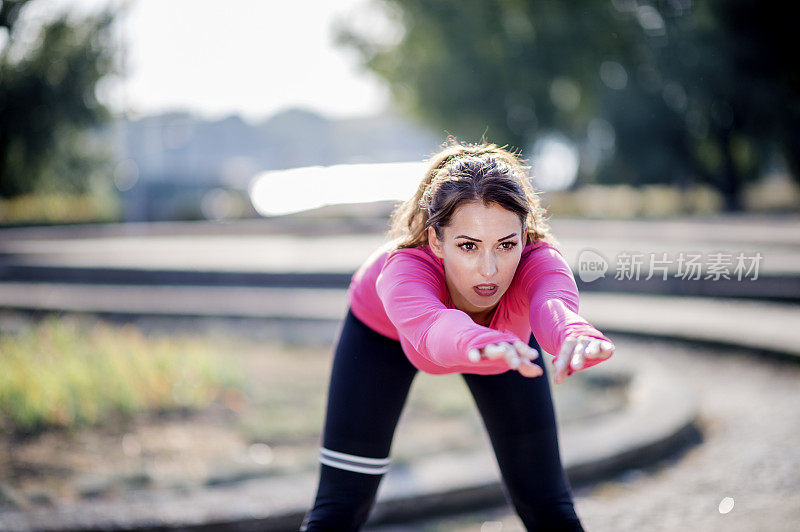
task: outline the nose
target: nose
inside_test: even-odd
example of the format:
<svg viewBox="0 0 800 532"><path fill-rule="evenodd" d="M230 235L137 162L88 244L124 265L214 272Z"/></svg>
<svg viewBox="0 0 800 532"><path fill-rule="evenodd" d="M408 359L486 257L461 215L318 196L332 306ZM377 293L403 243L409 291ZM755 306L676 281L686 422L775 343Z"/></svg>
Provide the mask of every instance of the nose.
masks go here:
<svg viewBox="0 0 800 532"><path fill-rule="evenodd" d="M496 258L493 253L484 253L480 260L479 269L479 274L487 279L491 279L495 274L498 270L496 260Z"/></svg>

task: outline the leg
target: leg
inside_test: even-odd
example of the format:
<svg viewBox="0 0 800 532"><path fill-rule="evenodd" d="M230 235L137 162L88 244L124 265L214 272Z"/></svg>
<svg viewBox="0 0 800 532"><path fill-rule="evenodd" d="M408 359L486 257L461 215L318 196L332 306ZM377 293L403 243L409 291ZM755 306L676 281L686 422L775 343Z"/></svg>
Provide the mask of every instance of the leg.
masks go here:
<svg viewBox="0 0 800 532"><path fill-rule="evenodd" d="M534 362L544 370L544 374L535 378L527 378L513 370L497 375L462 374L481 414L498 461L507 494L528 531L583 531L582 527L573 506L571 490L562 465L559 450L555 414L543 355ZM529 345L539 347L532 335Z"/></svg>
<svg viewBox="0 0 800 532"><path fill-rule="evenodd" d="M334 357L329 387L326 418L322 441L320 479L314 506L307 514L301 527L303 531L328 530L345 531L358 530L365 522L373 505L379 484L389 465L389 453L395 429L417 370L406 358L399 343L373 331L348 312L342 327Z"/></svg>

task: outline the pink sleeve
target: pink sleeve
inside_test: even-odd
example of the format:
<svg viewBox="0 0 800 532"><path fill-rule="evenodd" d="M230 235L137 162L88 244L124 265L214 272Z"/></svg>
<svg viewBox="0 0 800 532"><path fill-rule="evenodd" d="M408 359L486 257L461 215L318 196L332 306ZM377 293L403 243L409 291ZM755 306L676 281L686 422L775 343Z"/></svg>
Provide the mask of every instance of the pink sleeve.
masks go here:
<svg viewBox="0 0 800 532"><path fill-rule="evenodd" d="M475 363L469 361L467 354L470 349L484 347L490 343L513 342L518 339L513 333L506 331L502 332L476 324L466 313L460 310L447 308L442 301L445 285L441 274L424 256L424 252L413 249L402 249L390 254L376 283L377 293L383 304L387 315L402 337L406 339L420 355L438 366L447 367L469 365L497 364L497 361L488 360Z"/></svg>
<svg viewBox="0 0 800 532"><path fill-rule="evenodd" d="M567 336L583 335L608 341L609 339L578 314L579 306L579 294L573 275L567 263L556 249L548 245L544 245L533 250L531 256L520 273L530 302L529 319L532 332L543 349L554 356L553 365ZM600 360L586 359L583 369L596 365ZM575 373L570 367L569 374Z"/></svg>

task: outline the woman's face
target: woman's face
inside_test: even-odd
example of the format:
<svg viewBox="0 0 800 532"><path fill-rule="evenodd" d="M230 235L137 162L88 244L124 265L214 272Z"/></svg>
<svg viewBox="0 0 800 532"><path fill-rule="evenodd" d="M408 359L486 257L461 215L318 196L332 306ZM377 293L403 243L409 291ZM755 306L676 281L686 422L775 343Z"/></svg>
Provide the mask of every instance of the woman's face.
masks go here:
<svg viewBox="0 0 800 532"><path fill-rule="evenodd" d="M455 307L467 313L477 322L484 322L511 284L521 256L525 236L522 223L518 215L494 203L487 205L477 201L461 204L454 213L448 226L442 229L442 239L438 238L433 228L428 229L429 245L434 253L443 260L447 286Z"/></svg>

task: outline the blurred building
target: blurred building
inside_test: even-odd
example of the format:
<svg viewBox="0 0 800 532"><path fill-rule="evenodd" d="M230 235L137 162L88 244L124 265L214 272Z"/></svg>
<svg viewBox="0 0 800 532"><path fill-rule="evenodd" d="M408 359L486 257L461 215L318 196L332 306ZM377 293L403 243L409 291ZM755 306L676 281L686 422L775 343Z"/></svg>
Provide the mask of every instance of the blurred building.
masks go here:
<svg viewBox="0 0 800 532"><path fill-rule="evenodd" d="M330 119L306 110L291 109L275 115L262 123L252 124L235 115L212 122L187 113L173 113L125 120L115 128L118 136L121 159L115 179L123 197L126 221L178 220L209 218L209 207L220 201L222 190L243 202L251 178L260 171L318 165L417 161L436 151L442 139L404 118L390 113L364 118ZM248 215L238 210L235 215Z"/></svg>

